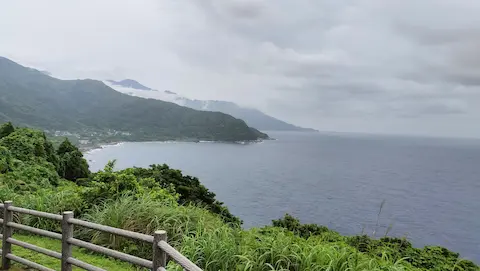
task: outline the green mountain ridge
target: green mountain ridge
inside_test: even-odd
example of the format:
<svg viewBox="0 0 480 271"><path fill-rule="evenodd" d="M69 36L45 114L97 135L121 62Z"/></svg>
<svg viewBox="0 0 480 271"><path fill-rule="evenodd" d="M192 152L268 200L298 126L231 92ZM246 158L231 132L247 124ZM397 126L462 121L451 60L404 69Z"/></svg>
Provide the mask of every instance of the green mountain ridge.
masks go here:
<svg viewBox="0 0 480 271"><path fill-rule="evenodd" d="M99 81L89 79L81 80L62 80L51 77L39 71L22 66L6 58L0 57L0 122L12 121L18 125L33 127L51 131L64 131L83 134L100 134L117 135L118 139L128 141L157 140L203 140L226 141L251 141L269 137L253 128L248 127L244 121L223 113L199 111L163 101L133 97L117 92Z"/></svg>

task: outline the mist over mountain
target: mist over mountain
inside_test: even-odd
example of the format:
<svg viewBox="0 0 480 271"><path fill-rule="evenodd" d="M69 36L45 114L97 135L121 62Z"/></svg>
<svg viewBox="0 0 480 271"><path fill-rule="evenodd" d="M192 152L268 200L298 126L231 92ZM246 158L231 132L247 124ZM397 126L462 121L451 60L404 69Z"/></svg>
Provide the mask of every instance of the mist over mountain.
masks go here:
<svg viewBox="0 0 480 271"><path fill-rule="evenodd" d="M118 81L110 80L106 80L110 83L115 86L125 87L128 88L132 88L140 90L152 90L152 89L145 86L134 80L130 79L123 79L125 80Z"/></svg>
<svg viewBox="0 0 480 271"><path fill-rule="evenodd" d="M316 130L297 126L268 115L257 109L248 107L241 106L233 102L213 100L203 100L189 99L169 90L159 91L161 90L147 91L152 89L141 84L134 80L127 79L120 81L106 80L105 83L117 91L134 96L161 100L175 103L179 105L184 106L198 110L207 111L212 111L225 113L244 120L248 125L257 129L265 131L316 131Z"/></svg>

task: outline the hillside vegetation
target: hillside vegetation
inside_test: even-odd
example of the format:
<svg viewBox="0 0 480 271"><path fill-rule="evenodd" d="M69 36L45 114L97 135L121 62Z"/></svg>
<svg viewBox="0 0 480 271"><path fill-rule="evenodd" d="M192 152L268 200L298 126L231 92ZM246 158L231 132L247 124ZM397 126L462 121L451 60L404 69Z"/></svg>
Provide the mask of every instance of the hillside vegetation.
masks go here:
<svg viewBox="0 0 480 271"><path fill-rule="evenodd" d="M24 128L15 128L10 123L0 127L0 200L14 200L14 205L54 213L59 213L66 210L73 210L76 216L86 220L124 229L150 234L159 229L167 230L170 243L185 255L205 270L247 270L256 271L279 270L305 271L314 270L336 271L391 270L429 270L478 271L479 267L470 261L462 260L458 254L441 247L414 248L407 240L388 237L377 239L366 236L343 236L325 227L311 224L302 224L296 219L288 215L281 219L273 221L272 226L245 230L240 227L240 220L231 214L223 204L215 199L215 195L202 185L197 178L183 175L180 171L172 169L165 165L153 165L148 168L130 168L114 172L114 161L107 164L104 170L94 173L90 172L86 163L78 149L66 140L56 149L41 131ZM102 245L147 258L151 256L151 246L93 231L77 229L75 236ZM54 231L60 231L60 225L53 221L21 215L15 218L23 224ZM169 270L182 270L179 266L169 262Z"/></svg>
<svg viewBox="0 0 480 271"><path fill-rule="evenodd" d="M255 129L247 126L244 121L223 113L199 111L163 101L133 97L117 92L99 81L91 80L60 80L33 69L27 68L5 58L0 57L0 122L12 121L18 125L40 128L51 132L58 131L66 131L83 135L110 137L114 136L118 140L132 141L145 140L199 140L242 141L255 140L268 137Z"/></svg>

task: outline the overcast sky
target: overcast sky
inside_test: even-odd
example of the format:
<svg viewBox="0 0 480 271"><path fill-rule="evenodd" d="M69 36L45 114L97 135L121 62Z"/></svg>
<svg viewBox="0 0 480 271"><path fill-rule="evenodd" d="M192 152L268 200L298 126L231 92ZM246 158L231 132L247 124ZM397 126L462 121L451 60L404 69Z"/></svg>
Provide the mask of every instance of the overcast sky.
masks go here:
<svg viewBox="0 0 480 271"><path fill-rule="evenodd" d="M258 108L272 115L296 124L328 131L336 131L480 137L480 0L214 0L72 1L26 1L1 1L0 12L0 54L24 65L45 69L60 78L135 79L152 88L174 91L190 98L226 100Z"/></svg>

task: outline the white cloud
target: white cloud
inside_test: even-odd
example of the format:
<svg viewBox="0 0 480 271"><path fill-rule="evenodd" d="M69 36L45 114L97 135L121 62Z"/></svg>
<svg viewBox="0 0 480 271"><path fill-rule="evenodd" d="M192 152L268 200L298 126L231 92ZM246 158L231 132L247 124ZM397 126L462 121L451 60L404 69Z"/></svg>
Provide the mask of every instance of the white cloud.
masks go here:
<svg viewBox="0 0 480 271"><path fill-rule="evenodd" d="M169 89L192 98L229 100L256 107L295 123L324 130L409 133L462 136L480 136L480 129L473 120L480 118L480 59L477 51L480 44L480 2L476 0L359 0L309 0L289 1L285 0L125 1L112 0L102 1L4 1L0 10L0 54L24 64L45 69L62 78L90 77L100 79L115 79L132 78L156 89Z"/></svg>

